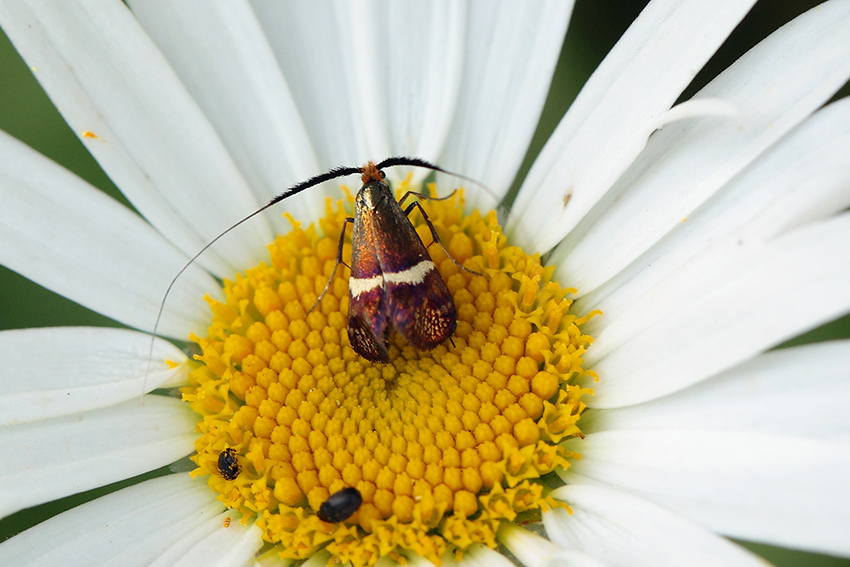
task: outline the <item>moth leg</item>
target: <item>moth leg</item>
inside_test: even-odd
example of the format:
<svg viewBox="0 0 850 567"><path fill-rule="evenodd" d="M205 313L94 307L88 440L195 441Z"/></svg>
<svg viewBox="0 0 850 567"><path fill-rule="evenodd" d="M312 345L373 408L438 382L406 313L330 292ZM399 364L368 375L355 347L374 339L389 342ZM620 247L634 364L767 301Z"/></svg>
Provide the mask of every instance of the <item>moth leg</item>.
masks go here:
<svg viewBox="0 0 850 567"><path fill-rule="evenodd" d="M319 304L327 292L334 278L340 264L344 265L350 269L350 268L342 259L342 255L345 237L346 225L350 223L353 223L354 219L350 217L344 220L344 223L340 233L340 237L338 245L338 250L336 263L333 271L327 283L322 292L314 304L307 313L309 315Z"/></svg>
<svg viewBox="0 0 850 567"><path fill-rule="evenodd" d="M399 201L399 205L403 206L404 201L411 195L415 195L421 199L433 200L438 201L446 200L450 198L456 194L458 190L454 189L449 195L442 197L436 197L429 195L417 192L412 191L408 191L403 195Z"/></svg>
<svg viewBox="0 0 850 567"><path fill-rule="evenodd" d="M427 225L431 231L433 240L432 244L437 243L446 254L448 258L460 268L463 270L475 275L484 275L480 273L467 268L455 260L441 242L439 238L436 230L427 214L419 201L415 201L409 205L404 211L405 215L409 216L414 207L418 207ZM398 203L404 200L404 198L411 194L421 196L421 194L412 192L407 192ZM446 198L434 199L435 200L441 200Z"/></svg>

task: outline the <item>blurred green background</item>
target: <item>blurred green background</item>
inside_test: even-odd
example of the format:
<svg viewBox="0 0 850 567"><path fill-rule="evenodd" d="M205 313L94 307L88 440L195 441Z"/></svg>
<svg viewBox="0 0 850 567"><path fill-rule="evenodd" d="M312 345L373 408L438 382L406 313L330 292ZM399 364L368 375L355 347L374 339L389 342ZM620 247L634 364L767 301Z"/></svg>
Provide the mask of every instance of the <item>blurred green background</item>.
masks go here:
<svg viewBox="0 0 850 567"><path fill-rule="evenodd" d="M5 36L0 31L0 128L21 140L122 202L127 203L60 116ZM637 0L578 0L539 126L519 176L520 180L587 78L647 2ZM51 326L82 325L119 326L110 320L73 303L0 266L0 329ZM813 0L761 0L696 78L682 98L687 98L752 46L789 20L820 2ZM63 510L136 481L131 480L23 511L0 521L0 541ZM850 566L850 561L757 545L743 544L779 566ZM845 317L787 343L792 344L850 337L850 317ZM846 96L849 89L846 85L836 97Z"/></svg>

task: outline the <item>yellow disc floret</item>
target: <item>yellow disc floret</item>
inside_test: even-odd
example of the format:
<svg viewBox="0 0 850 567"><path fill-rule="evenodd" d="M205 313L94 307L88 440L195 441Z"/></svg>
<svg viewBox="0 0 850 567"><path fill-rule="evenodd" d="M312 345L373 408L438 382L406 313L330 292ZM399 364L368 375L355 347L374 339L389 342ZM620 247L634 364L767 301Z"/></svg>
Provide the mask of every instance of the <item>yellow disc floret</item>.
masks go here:
<svg viewBox="0 0 850 567"><path fill-rule="evenodd" d="M206 337L191 337L202 349L183 396L200 415L195 475L209 474L209 484L222 502L256 521L282 558L305 559L324 547L337 560L360 567L373 565L382 556L414 551L438 565L447 549L460 553L473 542L495 547L499 524L525 518L531 521L556 504L541 479L576 456L558 445L562 440L582 434L578 424L589 391L572 384L582 374L582 356L592 339L580 329L594 313L581 318L569 312L571 291L551 281L553 269L542 266L539 257L507 245L494 213L463 215L462 193L449 199L423 203L451 257L480 276L459 268L436 243L428 249L455 300L458 326L452 340L428 352L415 349L391 332L389 365L366 362L349 345L346 327L348 303L348 269L339 268L322 300L313 308L335 269L338 239L353 198L327 203L325 218L306 229L290 218L294 230L269 246L271 260L225 282L225 302L208 299L214 316ZM322 521L315 513L330 496L348 486L358 489L363 503L350 518L335 524ZM433 239L421 216L414 212L410 218L426 245ZM221 472L222 461L239 471L235 478ZM348 263L352 249L347 242L342 257Z"/></svg>

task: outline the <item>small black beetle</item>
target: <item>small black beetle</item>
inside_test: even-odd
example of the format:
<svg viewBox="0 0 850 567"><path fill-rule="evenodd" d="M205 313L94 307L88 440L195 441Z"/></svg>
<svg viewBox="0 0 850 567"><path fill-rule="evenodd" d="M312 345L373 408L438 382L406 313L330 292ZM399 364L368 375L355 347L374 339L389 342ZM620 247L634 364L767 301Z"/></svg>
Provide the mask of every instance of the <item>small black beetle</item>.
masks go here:
<svg viewBox="0 0 850 567"><path fill-rule="evenodd" d="M331 495L320 507L316 515L323 521L331 523L337 523L346 520L358 510L362 503L362 496L356 488L351 487L347 487Z"/></svg>
<svg viewBox="0 0 850 567"><path fill-rule="evenodd" d="M218 458L217 464L219 472L225 480L233 480L241 473L241 468L236 458L236 450L233 448L227 448L221 452Z"/></svg>

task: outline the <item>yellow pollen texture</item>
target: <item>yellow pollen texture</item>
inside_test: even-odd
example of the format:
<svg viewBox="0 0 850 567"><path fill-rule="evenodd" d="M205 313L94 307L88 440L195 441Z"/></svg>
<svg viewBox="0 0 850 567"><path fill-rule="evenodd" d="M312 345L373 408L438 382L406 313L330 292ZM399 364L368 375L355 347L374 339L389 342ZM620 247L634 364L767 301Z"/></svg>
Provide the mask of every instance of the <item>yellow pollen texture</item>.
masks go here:
<svg viewBox="0 0 850 567"><path fill-rule="evenodd" d="M366 567L388 554L399 558L412 550L438 565L447 550L459 555L474 542L494 547L501 522L534 521L556 503L542 478L579 455L565 451L558 443L581 434L578 421L585 406L581 398L592 393L571 383L584 373L582 356L592 339L580 329L596 312L580 318L569 312L571 291L550 280L554 269L542 266L539 257L507 245L495 213L463 215L462 192L442 201L422 201L451 257L480 276L460 269L436 243L427 249L453 296L457 311L457 329L452 340L430 351L417 351L392 331L389 336L390 364L367 363L350 347L346 330L349 269L341 265L320 304L308 314L334 271L339 234L354 200L348 192L345 200L327 201L326 216L305 230L290 217L293 230L269 246L270 260L224 283L225 302L208 299L214 316L206 337L192 336L202 350L182 396L199 415L195 476L209 475L209 486L227 506L242 512L243 521L255 520L281 558L304 559L324 548L338 561ZM346 487L357 488L363 503L353 515L339 523L324 522L315 514L328 497ZM425 245L432 243L431 232L417 210L409 216ZM237 460L237 475L221 473L219 458L225 450ZM350 263L350 239L344 247L343 260Z"/></svg>

